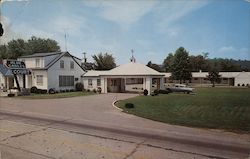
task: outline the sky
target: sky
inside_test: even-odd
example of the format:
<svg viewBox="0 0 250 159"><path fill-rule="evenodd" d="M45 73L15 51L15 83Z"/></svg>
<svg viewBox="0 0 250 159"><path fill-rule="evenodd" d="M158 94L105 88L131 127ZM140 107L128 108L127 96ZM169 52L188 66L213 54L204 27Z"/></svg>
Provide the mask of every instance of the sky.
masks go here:
<svg viewBox="0 0 250 159"><path fill-rule="evenodd" d="M245 60L250 60L250 3L246 0L141 0L123 0L119 1L115 0L2 0L1 7L1 20L4 24L5 32L0 41L2 45L13 39L22 38L28 40L32 35L43 38L50 38L58 41L62 51L66 51L65 42L65 33L66 37L67 51L80 58L83 58L83 52L87 53L88 61L93 61L92 55L100 53L111 53L115 58L116 64L123 64L129 62L131 55L131 51L133 48L136 61L145 64L149 61L160 64L162 63L169 53L174 53L179 47L183 47L188 51L190 55L198 55L204 53L209 53L209 58L229 58Z"/></svg>

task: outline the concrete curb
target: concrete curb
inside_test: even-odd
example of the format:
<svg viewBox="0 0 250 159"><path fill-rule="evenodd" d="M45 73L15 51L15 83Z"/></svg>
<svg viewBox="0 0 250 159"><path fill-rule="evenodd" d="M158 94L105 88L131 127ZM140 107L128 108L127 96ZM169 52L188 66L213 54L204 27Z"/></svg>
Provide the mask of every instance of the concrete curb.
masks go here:
<svg viewBox="0 0 250 159"><path fill-rule="evenodd" d="M115 100L114 102L113 100L112 106L117 109L121 111L122 113L123 109L120 108L115 105L117 101L118 102L120 100Z"/></svg>

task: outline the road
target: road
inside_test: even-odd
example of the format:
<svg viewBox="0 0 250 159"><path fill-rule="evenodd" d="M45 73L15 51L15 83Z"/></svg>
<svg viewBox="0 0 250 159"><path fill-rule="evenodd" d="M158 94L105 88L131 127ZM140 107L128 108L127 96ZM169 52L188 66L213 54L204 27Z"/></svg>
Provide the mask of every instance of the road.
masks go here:
<svg viewBox="0 0 250 159"><path fill-rule="evenodd" d="M195 159L209 159L213 158L224 159L236 159L234 158L244 159L249 157L249 134L238 134L214 130L208 130L175 126L152 121L123 113L110 106L114 98L122 99L132 97L133 95L124 96L102 95L98 96L70 98L71 99L49 100L37 100L5 99L1 98L0 104L0 144L1 158L6 159L72 159L70 158L79 159L113 158L136 159L157 159L161 158L174 159Z"/></svg>

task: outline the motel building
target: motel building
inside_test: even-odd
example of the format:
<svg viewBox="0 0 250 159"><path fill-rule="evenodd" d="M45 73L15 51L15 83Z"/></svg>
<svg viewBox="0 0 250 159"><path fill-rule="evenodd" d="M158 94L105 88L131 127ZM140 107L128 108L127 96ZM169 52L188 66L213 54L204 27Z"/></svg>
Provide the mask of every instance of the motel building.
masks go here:
<svg viewBox="0 0 250 159"><path fill-rule="evenodd" d="M83 75L83 81L84 89L88 90L92 90L100 88L102 93L110 93L108 92L114 93L137 92L143 92L145 88L146 89L147 89L149 93L156 89L164 89L164 74L154 70L150 68L145 65L135 62L135 58L134 60L133 56L131 62L117 67L108 71L99 71L91 70L87 72Z"/></svg>
<svg viewBox="0 0 250 159"><path fill-rule="evenodd" d="M62 90L68 90L75 89L75 84L81 81L81 76L84 72L81 66L81 59L78 58L72 55L68 52L53 52L51 53L37 53L30 55L25 56L21 56L18 60L25 63L27 69L29 69L31 73L29 75L25 75L25 79L23 79L23 76L18 76L19 85L22 87L25 83L26 88L30 88L34 86L39 89L43 89L48 90L52 88L59 91Z"/></svg>

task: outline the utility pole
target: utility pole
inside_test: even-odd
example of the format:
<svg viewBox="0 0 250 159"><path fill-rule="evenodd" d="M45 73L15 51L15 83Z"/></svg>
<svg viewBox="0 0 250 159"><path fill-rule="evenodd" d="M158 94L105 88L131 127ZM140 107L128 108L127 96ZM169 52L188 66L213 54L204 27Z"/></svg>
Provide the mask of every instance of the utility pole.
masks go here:
<svg viewBox="0 0 250 159"><path fill-rule="evenodd" d="M85 51L84 53L82 53L84 56L83 61L84 59L84 63L86 63L87 62L86 53Z"/></svg>

